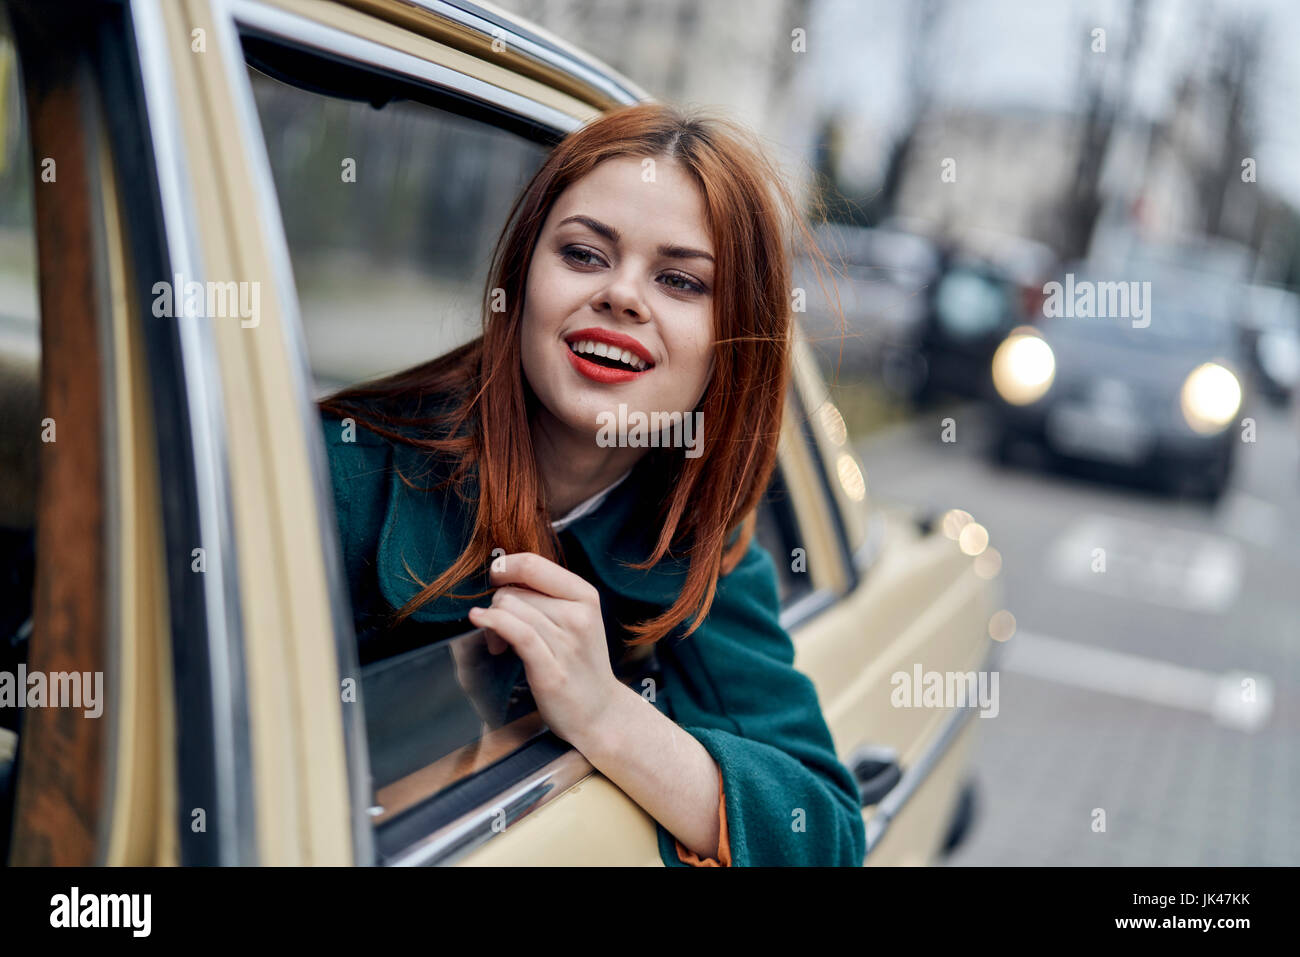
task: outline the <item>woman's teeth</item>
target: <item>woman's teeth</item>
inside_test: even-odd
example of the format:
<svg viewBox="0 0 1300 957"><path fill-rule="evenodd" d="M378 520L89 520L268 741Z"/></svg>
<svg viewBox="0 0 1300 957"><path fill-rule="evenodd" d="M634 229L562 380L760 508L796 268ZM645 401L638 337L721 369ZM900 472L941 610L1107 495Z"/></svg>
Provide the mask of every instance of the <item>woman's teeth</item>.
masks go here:
<svg viewBox="0 0 1300 957"><path fill-rule="evenodd" d="M621 350L613 346L588 340L580 340L568 344L569 348L578 355L589 354L622 363L637 371L643 371L650 365L632 353L628 350Z"/></svg>

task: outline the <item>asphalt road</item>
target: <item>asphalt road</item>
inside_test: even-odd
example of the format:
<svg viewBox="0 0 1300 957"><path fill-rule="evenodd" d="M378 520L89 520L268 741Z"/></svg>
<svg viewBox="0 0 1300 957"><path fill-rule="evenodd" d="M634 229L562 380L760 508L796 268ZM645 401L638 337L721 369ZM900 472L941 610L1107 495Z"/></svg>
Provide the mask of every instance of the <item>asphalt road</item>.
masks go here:
<svg viewBox="0 0 1300 957"><path fill-rule="evenodd" d="M962 507L990 530L990 544L1001 553L1004 602L1016 618L1017 631L1002 649L999 715L979 722L974 771L978 788L976 824L950 865L1300 865L1300 459L1295 422L1282 410L1261 405L1247 411L1257 419L1257 442L1242 445L1231 487L1216 508L1188 498L1028 467L998 467L985 452L988 434L981 408L971 404L956 411L957 442L942 443L939 411L859 444L873 498L937 508Z"/></svg>

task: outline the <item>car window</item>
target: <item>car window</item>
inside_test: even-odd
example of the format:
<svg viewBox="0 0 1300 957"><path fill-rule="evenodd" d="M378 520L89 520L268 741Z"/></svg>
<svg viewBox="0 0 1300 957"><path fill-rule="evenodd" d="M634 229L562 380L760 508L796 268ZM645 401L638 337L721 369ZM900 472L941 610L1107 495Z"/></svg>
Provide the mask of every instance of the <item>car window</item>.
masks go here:
<svg viewBox="0 0 1300 957"><path fill-rule="evenodd" d="M438 356L474 338L481 331L480 302L491 252L514 198L543 161L547 147L476 120L409 100L394 99L377 107L371 102L311 92L268 75L272 65L258 58L250 76L286 232L312 372L318 395Z"/></svg>
<svg viewBox="0 0 1300 957"><path fill-rule="evenodd" d="M0 605L0 672L15 674L26 660L32 621L35 562L35 511L38 453L41 435L39 358L40 348L30 146L14 48L3 10L0 10L0 593L6 597ZM15 763L22 712L15 706L0 707L0 860L6 860L16 778Z"/></svg>
<svg viewBox="0 0 1300 957"><path fill-rule="evenodd" d="M974 269L959 267L951 270L940 280L935 299L935 308L939 319L947 331L959 338L975 338L993 331L1002 324L1010 309L1010 298L1006 286L991 276Z"/></svg>
<svg viewBox="0 0 1300 957"><path fill-rule="evenodd" d="M760 545L769 553L775 564L781 608L786 608L813 591L811 578L807 571L807 563L804 545L809 539L799 531L798 520L779 464L757 509L756 536Z"/></svg>

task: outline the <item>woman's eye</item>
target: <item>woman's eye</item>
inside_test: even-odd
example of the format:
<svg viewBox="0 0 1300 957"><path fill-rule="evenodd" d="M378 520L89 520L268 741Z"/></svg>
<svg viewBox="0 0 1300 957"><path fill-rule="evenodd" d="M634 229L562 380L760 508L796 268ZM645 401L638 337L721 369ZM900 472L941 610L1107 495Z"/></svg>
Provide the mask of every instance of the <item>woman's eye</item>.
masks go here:
<svg viewBox="0 0 1300 957"><path fill-rule="evenodd" d="M695 293L701 293L705 291L703 285L687 276L679 273L667 273L662 277L669 287L678 291L683 291Z"/></svg>
<svg viewBox="0 0 1300 957"><path fill-rule="evenodd" d="M562 250L562 254L564 258L580 265L594 265L599 262L599 258L593 251L579 247L574 247L570 246Z"/></svg>
<svg viewBox="0 0 1300 957"><path fill-rule="evenodd" d="M662 274L661 279L669 288L675 291L696 294L703 294L706 290L703 284L682 273L671 272ZM587 248L575 246L566 246L561 251L562 258L571 263L581 266L599 266L604 264L603 258L596 252Z"/></svg>

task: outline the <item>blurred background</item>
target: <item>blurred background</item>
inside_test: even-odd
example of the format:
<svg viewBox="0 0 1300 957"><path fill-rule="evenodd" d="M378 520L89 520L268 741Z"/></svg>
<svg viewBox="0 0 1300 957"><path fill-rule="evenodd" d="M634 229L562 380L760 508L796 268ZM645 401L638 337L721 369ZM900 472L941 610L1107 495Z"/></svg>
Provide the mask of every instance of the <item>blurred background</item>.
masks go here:
<svg viewBox="0 0 1300 957"><path fill-rule="evenodd" d="M1300 398L1300 7L1288 0L1067 0L498 0L498 4L599 58L662 100L722 110L752 127L783 166L832 265L844 329L805 256L797 262L796 284L808 294L801 318L866 468L869 496L928 510L965 509L989 530L1017 631L1004 645L998 717L978 724L976 825L951 864L1279 865L1300 862ZM429 358L474 335L488 256L512 200L545 156L538 146L400 101L385 109L318 97L250 72L284 214L318 392ZM8 45L0 44L0 333L6 354L37 347L29 166ZM387 334L358 340L349 320L382 312ZM357 160L356 189L338 190L340 154ZM1089 826L1096 808L1106 809L1106 831Z"/></svg>

